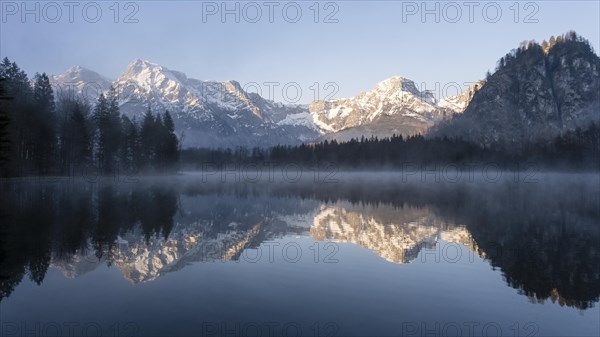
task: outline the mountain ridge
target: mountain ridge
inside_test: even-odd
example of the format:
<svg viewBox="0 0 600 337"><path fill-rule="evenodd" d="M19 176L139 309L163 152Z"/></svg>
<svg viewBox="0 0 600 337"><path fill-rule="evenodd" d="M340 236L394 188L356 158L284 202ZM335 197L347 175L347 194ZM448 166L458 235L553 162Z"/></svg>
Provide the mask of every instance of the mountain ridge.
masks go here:
<svg viewBox="0 0 600 337"><path fill-rule="evenodd" d="M114 82L101 75L88 69L76 66L68 69L66 74L51 77L59 88L71 87L73 82L78 93L84 93L85 82L82 77L92 80L87 85L95 88L92 94L107 91L111 85L116 88L121 110L126 115L140 119L149 107L153 111L170 110L174 116L176 128L183 136L185 147L218 147L291 145L325 139L343 139L347 133L353 134L357 132L367 136L372 134L389 136L393 133L409 135L424 132L447 113L452 114L460 112L460 103L450 104L436 99L429 90L420 91L412 80L399 76L394 76L379 82L370 90L346 99L324 100L315 101L310 104L287 104L266 99L255 93L246 92L238 81L232 80L222 82L199 80L187 77L185 73L169 69L158 64L135 58ZM391 129L380 122L390 118L397 127ZM339 113L340 108L347 111Z"/></svg>
<svg viewBox="0 0 600 337"><path fill-rule="evenodd" d="M442 136L462 138L486 146L501 143L506 146L519 146L540 140L548 140L560 134L600 120L597 111L600 107L600 60L587 41L572 32L541 42L526 41L499 60L497 69L485 79L474 83L458 95L437 99L430 90L420 90L414 81L400 76L393 76L377 83L372 89L347 98L316 100L308 104L287 104L266 99L255 93L246 92L238 81L207 81L188 78L185 74L148 61L137 59L130 63L123 73L114 81L88 69L76 66L68 69L64 74L52 77L59 87L68 87L84 93L104 91L111 85L118 87L121 111L130 116L141 117L149 107L154 111L170 110L174 117L177 131L182 135L184 147L267 147L275 145L292 145L329 140L347 141L353 138L424 134L431 137Z"/></svg>
<svg viewBox="0 0 600 337"><path fill-rule="evenodd" d="M540 43L532 41L523 44L500 59L496 71L488 76L484 85L476 91L464 113L431 129L430 136L461 137L484 146L497 145L512 148L519 148L535 142L548 141L562 133L584 127L592 122L600 122L600 58L594 52L589 43L574 32L570 32L557 38L551 37L551 42L544 41Z"/></svg>

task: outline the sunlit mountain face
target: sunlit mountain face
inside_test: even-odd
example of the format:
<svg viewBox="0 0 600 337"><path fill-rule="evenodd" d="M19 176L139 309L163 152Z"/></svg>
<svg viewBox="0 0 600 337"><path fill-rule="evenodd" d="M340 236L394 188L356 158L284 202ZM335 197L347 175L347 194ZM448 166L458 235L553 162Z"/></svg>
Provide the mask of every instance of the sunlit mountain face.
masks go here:
<svg viewBox="0 0 600 337"><path fill-rule="evenodd" d="M31 336L365 337L600 336L600 1L269 1L0 1L0 337Z"/></svg>
<svg viewBox="0 0 600 337"><path fill-rule="evenodd" d="M600 275L596 267L600 262L597 242L600 238L600 230L597 225L599 195L583 179L571 177L542 176L536 184L517 183L509 177L496 184L450 183L427 183L416 179L404 182L396 176L342 176L344 184L287 183L255 184L202 182L188 177L144 179L132 183L96 182L6 183L2 185L3 242L2 259L2 302L19 298L19 287L31 280L43 289L46 276L51 270L59 270L64 277L76 280L105 268L116 270L131 284L158 282L164 277L172 277L203 264L247 263L275 242L290 240L310 240L332 250L327 254L334 262L341 257L331 253L353 247L361 254L375 254L381 262L392 264L396 271L410 273L428 262L434 270L439 264L481 263L501 272L503 282L536 303L550 302L582 310L594 307L598 301Z"/></svg>
<svg viewBox="0 0 600 337"><path fill-rule="evenodd" d="M436 96L422 85L404 77L394 76L379 82L370 90L349 98L322 100L315 100L309 104L293 104L289 102L276 102L249 91L249 87L234 80L219 82L189 78L182 72L173 70L151 62L138 59L132 61L116 80L112 81L91 70L77 66L67 69L63 74L52 76L52 83L58 95L75 94L83 96L91 102L95 102L101 92L107 93L111 85L116 91L121 112L132 118L142 119L148 108L157 111L170 110L173 114L177 132L185 132L184 147L204 147L269 146L328 140L348 141L352 138L377 136L390 137L395 134L413 135L425 132L435 123L446 119L465 110L475 91L483 85L483 80L473 84L457 94L442 98Z"/></svg>

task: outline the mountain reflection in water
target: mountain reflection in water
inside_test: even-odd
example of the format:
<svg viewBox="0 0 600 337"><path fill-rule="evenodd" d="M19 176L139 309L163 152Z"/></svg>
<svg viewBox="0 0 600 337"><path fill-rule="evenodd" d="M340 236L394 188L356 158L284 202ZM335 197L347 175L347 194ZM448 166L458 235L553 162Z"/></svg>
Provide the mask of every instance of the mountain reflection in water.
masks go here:
<svg viewBox="0 0 600 337"><path fill-rule="evenodd" d="M516 183L508 179L495 183L441 183L401 182L392 176L367 176L361 177L350 176L336 184L290 183L251 184L203 183L189 177L143 179L135 183L47 183L3 182L1 206L0 299L8 298L25 276L41 285L49 268L58 268L66 277L75 278L106 264L114 266L133 284L148 282L199 261L238 260L244 251L284 236L309 236L315 240L351 243L370 250L391 263L403 264L412 262L423 249L430 249L440 242L460 244L502 271L506 283L536 302L550 301L582 309L592 306L599 300L600 285L598 243L600 239L597 176L559 175L544 175L535 183Z"/></svg>

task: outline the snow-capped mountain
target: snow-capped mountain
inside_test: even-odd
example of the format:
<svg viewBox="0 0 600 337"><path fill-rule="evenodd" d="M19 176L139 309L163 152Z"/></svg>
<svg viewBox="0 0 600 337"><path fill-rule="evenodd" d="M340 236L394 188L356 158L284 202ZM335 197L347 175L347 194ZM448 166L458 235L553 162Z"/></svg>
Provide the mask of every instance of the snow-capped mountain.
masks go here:
<svg viewBox="0 0 600 337"><path fill-rule="evenodd" d="M90 100L95 100L101 91L102 92L107 91L112 83L111 80L91 70L79 66L75 66L68 69L61 75L51 77L51 81L55 84L55 90L57 93L61 93L74 94L72 93L82 94Z"/></svg>
<svg viewBox="0 0 600 337"><path fill-rule="evenodd" d="M438 101L430 90L420 90L412 80L398 76L394 76L379 83L371 90L350 98L327 101L315 101L310 106L310 110L315 122L321 129L327 139L347 140L363 136L391 136L395 134L410 135L424 132L435 123L455 113L462 112L468 103L468 98L473 96L468 94L469 90L460 95Z"/></svg>
<svg viewBox="0 0 600 337"><path fill-rule="evenodd" d="M335 132L350 128L372 123L380 118L392 116L403 116L417 119L424 122L434 118L434 114L438 109L433 95L428 91L420 92L413 81L400 77L392 77L377 84L374 89L351 98L326 101L317 101L312 103L310 109L320 127L325 130Z"/></svg>
<svg viewBox="0 0 600 337"><path fill-rule="evenodd" d="M237 81L206 81L189 78L183 73L146 61L138 59L129 64L126 70L113 82L92 71L79 67L70 68L65 74L52 77L58 88L73 88L93 102L99 91L107 91L111 84L116 88L122 112L139 120L149 107L155 112L170 111L174 118L177 131L183 135L183 146L190 147L271 146L278 144L296 144L328 138L333 138L345 140L362 136L390 136L394 134L408 135L424 132L437 121L457 112L462 112L472 95L468 89L465 94L438 101L429 90L420 91L412 80L400 77L392 77L377 84L374 89L351 98L326 101L316 101L308 105L285 104L266 99L257 94L246 92Z"/></svg>
<svg viewBox="0 0 600 337"><path fill-rule="evenodd" d="M481 80L472 84L465 90L461 93L457 95L453 96L449 96L443 99L438 102L438 106L443 109L447 109L456 113L460 113L464 112L468 105L471 101L475 92L481 88L484 85L485 81Z"/></svg>
<svg viewBox="0 0 600 337"><path fill-rule="evenodd" d="M147 238L138 230L126 232L119 236L108 254L101 258L97 257L91 243L87 249L71 255L53 256L51 266L62 271L65 276L71 278L78 277L106 263L116 266L127 280L134 284L149 282L168 273L178 271L195 262L238 261L245 250L258 247L264 242L287 236L310 236L313 240L352 243L372 251L389 262L400 264L412 262L423 249L432 249L440 240L463 245L483 258L486 254L481 252L472 236L465 227L448 224L436 217L432 211L426 208L404 209L401 213L389 206L383 206L375 209L341 202L333 205L323 204L309 205L305 212L273 211L268 218L257 218L244 212L224 227L215 230L209 219L197 221L176 223L168 236L157 235Z"/></svg>
<svg viewBox="0 0 600 337"><path fill-rule="evenodd" d="M97 97L100 91L108 91L111 85L117 90L121 111L126 114L139 120L150 107L154 113L168 110L172 113L178 133L183 135L183 145L187 147L197 146L203 147L266 146L281 144L296 144L303 141L311 141L319 136L319 130L312 122L306 106L284 104L265 99L258 95L244 91L240 84L235 81L220 82L191 79L181 72L175 71L150 62L137 59L132 62L117 80L111 81L93 71L80 67L72 67L61 75L52 77L56 90L64 93L66 89L82 94L92 103Z"/></svg>
<svg viewBox="0 0 600 337"><path fill-rule="evenodd" d="M306 120L306 108L300 105L285 105L264 99L256 94L246 92L237 81L218 82L214 81L203 81L189 78L184 74L146 61L136 60L130 64L126 70L114 83L119 93L121 111L131 116L140 117L150 106L153 111L163 111L167 109L173 113L177 130L184 132L184 146L226 147L243 145L250 146L264 146L280 144L290 144L313 139L319 134L317 129Z"/></svg>
<svg viewBox="0 0 600 337"><path fill-rule="evenodd" d="M322 241L329 240L352 243L371 250L384 259L390 262L401 264L412 262L423 249L431 249L441 240L451 243L461 244L483 257L471 235L465 227L457 226L448 226L434 215L433 211L426 209L404 209L402 213L390 212L380 209L374 212L364 208L342 203L334 206L321 205L320 210L314 218L314 223L310 230L311 235L314 239ZM389 218L385 216L386 213L395 215Z"/></svg>
<svg viewBox="0 0 600 337"><path fill-rule="evenodd" d="M100 259L96 257L91 242L86 250L70 255L53 257L52 266L62 271L66 277L75 278L93 270L103 264L109 263L116 266L127 280L134 284L152 281L168 272L176 271L194 262L229 261L237 261L244 250L258 245L264 238L273 239L275 234L267 228L259 223L249 228L225 231L215 236L211 236L206 232L207 224L199 222L190 224L177 224L168 238L160 236L153 236L147 239L141 233L134 231L126 233L118 238L107 257Z"/></svg>

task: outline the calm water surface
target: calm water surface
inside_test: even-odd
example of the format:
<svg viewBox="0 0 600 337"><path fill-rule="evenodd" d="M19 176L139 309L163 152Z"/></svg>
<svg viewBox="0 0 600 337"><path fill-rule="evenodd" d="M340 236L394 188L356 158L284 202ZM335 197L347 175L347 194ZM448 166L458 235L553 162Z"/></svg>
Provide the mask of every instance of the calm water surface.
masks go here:
<svg viewBox="0 0 600 337"><path fill-rule="evenodd" d="M406 181L393 174L341 174L337 182L317 183L313 181L245 183L203 182L197 175L189 174L176 177L148 178L127 182L101 181L93 183L77 181L6 181L1 183L0 270L0 315L2 336L102 335L107 336L175 335L321 336L372 335L412 336L431 335L462 336L552 336L599 336L600 246L599 176L595 175L539 174L534 181L516 182L511 175L497 181L438 182Z"/></svg>

